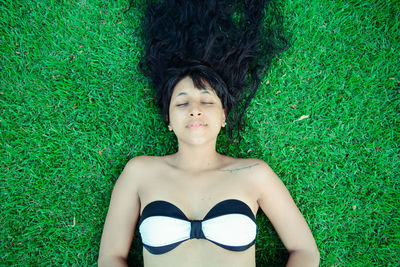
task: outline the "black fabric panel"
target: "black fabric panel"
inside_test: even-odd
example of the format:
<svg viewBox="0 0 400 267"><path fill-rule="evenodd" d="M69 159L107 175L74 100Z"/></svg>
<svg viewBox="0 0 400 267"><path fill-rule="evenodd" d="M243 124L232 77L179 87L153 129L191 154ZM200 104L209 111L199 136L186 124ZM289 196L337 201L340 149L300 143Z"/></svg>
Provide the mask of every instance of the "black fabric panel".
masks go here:
<svg viewBox="0 0 400 267"><path fill-rule="evenodd" d="M201 239L205 238L202 228L202 221L198 220L192 220L191 222L191 226L190 239L196 238L197 239Z"/></svg>
<svg viewBox="0 0 400 267"><path fill-rule="evenodd" d="M155 216L163 216L186 220L188 221L188 219L182 211L177 207L171 203L164 201L160 200L158 201L154 201L145 206L145 208L143 209L141 217L139 221L139 225L140 225L142 221L148 217Z"/></svg>
<svg viewBox="0 0 400 267"><path fill-rule="evenodd" d="M171 244L159 247L157 247L150 246L143 244L143 245L146 249L148 251L152 254L158 255L166 253L170 251L175 248L183 242L187 240L183 240L176 243Z"/></svg>
<svg viewBox="0 0 400 267"><path fill-rule="evenodd" d="M148 251L152 254L158 255L166 253L177 247L178 245L187 240L183 240L183 241L160 247L156 247L150 246L143 244L143 245L147 251ZM242 251L246 250L255 244L255 240L254 240L250 243L248 245L240 246L230 246L224 245L214 241L208 240L211 242L225 249L232 251Z"/></svg>
<svg viewBox="0 0 400 267"><path fill-rule="evenodd" d="M203 220L206 220L220 216L230 214L242 214L247 216L253 220L255 223L256 221L254 214L248 205L242 201L235 199L229 199L220 202L213 207L207 214L204 218Z"/></svg>
<svg viewBox="0 0 400 267"><path fill-rule="evenodd" d="M230 246L224 245L214 241L207 239L208 240L213 243L225 249L232 251L242 251L246 250L252 246L254 245L255 241L254 239L251 243L247 244L249 245L239 246Z"/></svg>

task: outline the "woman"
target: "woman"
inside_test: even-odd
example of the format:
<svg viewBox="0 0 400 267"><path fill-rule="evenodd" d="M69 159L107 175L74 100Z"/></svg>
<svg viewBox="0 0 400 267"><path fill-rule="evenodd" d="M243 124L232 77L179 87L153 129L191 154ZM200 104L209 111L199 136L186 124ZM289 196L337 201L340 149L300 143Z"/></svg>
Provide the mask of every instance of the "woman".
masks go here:
<svg viewBox="0 0 400 267"><path fill-rule="evenodd" d="M255 246L256 230L255 217L259 208L267 215L290 254L287 266L317 266L319 262L319 253L310 230L283 183L265 162L257 159L239 159L216 153L217 137L222 127L229 126L230 137L234 127L240 128L241 117L259 85L262 72L268 66L272 56L283 49L278 46L279 36L274 30L261 28L266 1L187 1L171 0L162 2L148 3L145 27L146 54L142 62L142 71L150 77L157 92L156 100L169 127L178 139L178 151L174 154L159 157L141 156L130 160L115 184L102 236L99 259L99 266L125 266L135 228L138 224L144 248L143 257L145 266L255 266Z"/></svg>

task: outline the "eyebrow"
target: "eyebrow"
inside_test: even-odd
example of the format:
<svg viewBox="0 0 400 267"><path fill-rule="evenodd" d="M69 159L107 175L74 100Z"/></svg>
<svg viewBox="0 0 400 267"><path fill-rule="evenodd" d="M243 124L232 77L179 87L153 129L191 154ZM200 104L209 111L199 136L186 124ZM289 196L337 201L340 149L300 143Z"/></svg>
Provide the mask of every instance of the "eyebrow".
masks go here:
<svg viewBox="0 0 400 267"><path fill-rule="evenodd" d="M210 94L211 95L210 91L206 89L202 90L201 90L200 94ZM185 92L180 92L176 97L183 95L189 95Z"/></svg>

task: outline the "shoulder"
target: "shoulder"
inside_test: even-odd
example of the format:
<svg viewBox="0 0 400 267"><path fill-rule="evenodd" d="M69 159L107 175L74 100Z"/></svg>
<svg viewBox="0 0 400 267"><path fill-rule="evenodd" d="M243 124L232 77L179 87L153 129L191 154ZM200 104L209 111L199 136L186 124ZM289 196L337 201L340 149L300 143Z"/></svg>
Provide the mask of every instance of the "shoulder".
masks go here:
<svg viewBox="0 0 400 267"><path fill-rule="evenodd" d="M244 167L241 168L247 168L251 171L251 175L247 176L251 183L255 191L262 195L266 193L271 190L274 190L277 186L280 187L282 183L280 179L269 165L265 161L255 158L251 158L247 159L241 159L240 165Z"/></svg>
<svg viewBox="0 0 400 267"><path fill-rule="evenodd" d="M271 168L265 161L255 158L233 158L232 165L230 166L243 169L248 169L252 171L252 174L257 177L264 179L274 174L273 170Z"/></svg>
<svg viewBox="0 0 400 267"><path fill-rule="evenodd" d="M269 179L276 176L276 175L270 166L264 161L259 159L253 158L252 159L248 159L256 166L255 170L258 178L261 179Z"/></svg>
<svg viewBox="0 0 400 267"><path fill-rule="evenodd" d="M148 167L152 166L154 169L154 166L161 163L163 157L151 156L138 156L129 160L126 165L125 168L131 171L138 171L143 170L147 168L147 171L149 171Z"/></svg>
<svg viewBox="0 0 400 267"><path fill-rule="evenodd" d="M158 169L157 164L160 164L160 157L146 156L138 156L129 160L126 164L122 172L118 178L114 186L114 191L117 187L119 192L129 192L129 194L133 193L137 193L140 189L152 175Z"/></svg>
<svg viewBox="0 0 400 267"><path fill-rule="evenodd" d="M145 178L151 177L154 174L164 169L165 165L167 164L165 156L138 156L131 159L127 162L123 171L127 175L124 175L138 181L142 180L143 176Z"/></svg>
<svg viewBox="0 0 400 267"><path fill-rule="evenodd" d="M154 161L151 156L138 156L129 160L126 164L117 182L122 180L125 181L135 182L139 182L141 177L142 177L151 170L150 166L152 165Z"/></svg>
<svg viewBox="0 0 400 267"><path fill-rule="evenodd" d="M229 167L224 168L222 171L233 173L237 173L239 177L243 178L243 181L250 190L251 194L253 198L257 199L257 201L268 198L269 199L274 199L270 197L278 193L283 191L285 187L282 182L269 165L265 161L255 158L230 158L230 162Z"/></svg>
<svg viewBox="0 0 400 267"><path fill-rule="evenodd" d="M240 171L242 174L242 171L251 172L251 175L267 175L271 173L272 169L269 167L267 163L262 160L254 158L236 158L228 156L225 156L223 161L222 164L221 171L226 171L235 172Z"/></svg>
<svg viewBox="0 0 400 267"><path fill-rule="evenodd" d="M265 161L255 158L229 158L228 163L225 168L222 169L222 171L237 172L241 173L248 181L250 180L254 186L264 186L268 183L277 179L279 179L272 169Z"/></svg>

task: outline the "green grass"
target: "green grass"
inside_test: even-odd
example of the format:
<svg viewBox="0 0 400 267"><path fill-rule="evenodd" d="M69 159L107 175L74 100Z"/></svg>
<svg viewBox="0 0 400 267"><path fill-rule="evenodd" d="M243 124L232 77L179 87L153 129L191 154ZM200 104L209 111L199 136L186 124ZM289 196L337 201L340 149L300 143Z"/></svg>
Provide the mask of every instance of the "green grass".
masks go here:
<svg viewBox="0 0 400 267"><path fill-rule="evenodd" d="M1 170L0 265L95 265L104 221L113 184L127 161L137 155L162 155L176 151L176 142L154 107L149 82L137 71L143 45L139 37L143 8L139 0L131 12L123 14L128 1L15 1L7 0L0 3L0 164ZM281 3L285 17L285 28L291 32L292 47L273 62L270 72L248 110L246 117L247 124L240 144L228 142L224 133L220 137L218 150L236 157L258 157L268 162L287 186L311 228L321 253L321 266L398 266L400 250L399 180L400 144L399 110L400 68L400 9L396 1L313 1L286 0ZM258 218L257 261L259 266L283 265L288 255L266 217L259 212ZM135 238L130 256L132 265L140 259L141 250L139 238ZM309 115L306 119L298 120L302 115Z"/></svg>

